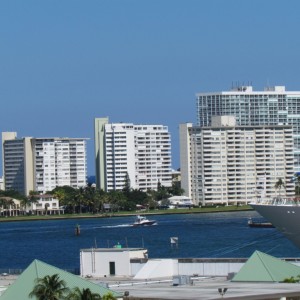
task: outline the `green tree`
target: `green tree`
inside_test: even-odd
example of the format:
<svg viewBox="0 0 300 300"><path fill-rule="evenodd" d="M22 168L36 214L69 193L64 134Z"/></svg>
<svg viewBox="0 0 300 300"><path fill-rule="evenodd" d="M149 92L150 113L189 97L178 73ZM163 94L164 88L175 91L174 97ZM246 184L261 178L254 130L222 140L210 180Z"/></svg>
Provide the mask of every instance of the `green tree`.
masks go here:
<svg viewBox="0 0 300 300"><path fill-rule="evenodd" d="M112 191L111 191L108 193L108 197L109 201L112 211L118 211L121 209L125 210L129 209L127 207L128 202L124 192L116 190Z"/></svg>
<svg viewBox="0 0 300 300"><path fill-rule="evenodd" d="M118 299L114 296L113 296L112 292L107 292L109 293L104 294L102 298L102 300L115 300Z"/></svg>
<svg viewBox="0 0 300 300"><path fill-rule="evenodd" d="M300 195L300 175L297 173L296 172L294 176L295 188L295 195Z"/></svg>
<svg viewBox="0 0 300 300"><path fill-rule="evenodd" d="M6 216L10 215L10 208L14 208L15 206L15 204L12 198L8 197L0 196L0 207L2 207L5 211Z"/></svg>
<svg viewBox="0 0 300 300"><path fill-rule="evenodd" d="M179 196L183 195L184 191L185 190L181 188L181 182L177 181L172 183L172 187L169 187L168 190L169 194L173 196Z"/></svg>
<svg viewBox="0 0 300 300"><path fill-rule="evenodd" d="M52 194L56 198L59 200L59 205L68 207L69 211L75 213L75 208L76 204L75 202L75 198L78 192L79 191L69 186L63 186L61 187L57 187L49 193Z"/></svg>
<svg viewBox="0 0 300 300"><path fill-rule="evenodd" d="M169 198L170 196L168 189L159 182L158 181L157 187L156 200L158 201Z"/></svg>
<svg viewBox="0 0 300 300"><path fill-rule="evenodd" d="M299 283L300 281L300 276L299 274L296 278L292 276L293 277L287 278L286 278L282 281L285 283Z"/></svg>
<svg viewBox="0 0 300 300"><path fill-rule="evenodd" d="M130 178L128 172L127 172L124 179L124 187L122 191L123 191L126 196L130 193L131 189L131 183Z"/></svg>
<svg viewBox="0 0 300 300"><path fill-rule="evenodd" d="M280 196L280 192L283 187L285 190L285 184L282 178L279 178L275 184L275 191L276 189L279 193Z"/></svg>
<svg viewBox="0 0 300 300"><path fill-rule="evenodd" d="M53 276L48 275L42 278L37 278L35 281L35 285L32 291L30 292L29 297L34 298L32 297L36 297L39 300L62 300L69 291L64 280L60 280L59 275L57 274L51 275Z"/></svg>
<svg viewBox="0 0 300 300"><path fill-rule="evenodd" d="M101 298L101 296L100 295L96 293L92 293L90 289L89 288L85 289L83 288L82 290L77 287L75 288L74 288L66 298L66 300L100 300Z"/></svg>

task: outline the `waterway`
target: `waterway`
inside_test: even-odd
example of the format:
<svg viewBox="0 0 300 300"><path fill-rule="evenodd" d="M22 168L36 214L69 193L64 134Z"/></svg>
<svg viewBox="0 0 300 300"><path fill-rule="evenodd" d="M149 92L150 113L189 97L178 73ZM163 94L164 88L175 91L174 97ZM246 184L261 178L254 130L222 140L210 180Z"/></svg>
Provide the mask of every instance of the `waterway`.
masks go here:
<svg viewBox="0 0 300 300"><path fill-rule="evenodd" d="M0 269L25 269L35 258L63 269L74 269L79 268L80 260L80 249L96 247L101 248L111 247L119 243L125 247L147 247L150 258L174 258L248 257L257 250L279 257L300 257L300 250L290 242L274 228L249 228L246 223L249 217L259 221L264 221L255 211L236 212L195 214L161 215L151 217L157 221L157 225L145 227L131 227L135 217L122 217L41 221L9 222L0 223ZM178 247L171 247L170 237L178 237ZM82 232L79 236L75 236L75 228L78 223Z"/></svg>

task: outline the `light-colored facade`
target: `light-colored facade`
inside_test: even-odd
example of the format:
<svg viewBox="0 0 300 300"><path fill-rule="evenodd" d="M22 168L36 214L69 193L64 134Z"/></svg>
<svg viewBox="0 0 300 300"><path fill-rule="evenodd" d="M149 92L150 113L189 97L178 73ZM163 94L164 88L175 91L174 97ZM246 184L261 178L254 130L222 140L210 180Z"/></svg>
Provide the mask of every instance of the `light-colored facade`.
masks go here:
<svg viewBox="0 0 300 300"><path fill-rule="evenodd" d="M4 190L4 184L3 177L0 177L0 190Z"/></svg>
<svg viewBox="0 0 300 300"><path fill-rule="evenodd" d="M87 168L86 145L86 139L54 138L36 138L32 140L34 160L35 180L35 190L44 193L53 189L58 186L70 186L76 188L84 187L86 184Z"/></svg>
<svg viewBox="0 0 300 300"><path fill-rule="evenodd" d="M108 124L109 120L108 117L104 117L106 118L95 118L94 125L95 147L95 158L96 186L104 190L105 188L106 175L105 170L105 124Z"/></svg>
<svg viewBox="0 0 300 300"><path fill-rule="evenodd" d="M257 185L264 177L265 183L264 197L274 197L280 192L288 197L294 196L294 184L291 180L294 174L293 135L292 127L288 125L246 126L233 126L234 117L230 118L212 117L212 126L206 127L194 127L189 123L180 125L181 143L181 148L189 150L181 152L181 161L182 187L185 191L186 196L190 196L195 204L207 205L212 204L227 204L246 203L252 201L254 197L258 196ZM276 183L281 177L287 187L281 191L276 191L274 187Z"/></svg>
<svg viewBox="0 0 300 300"><path fill-rule="evenodd" d="M158 181L162 185L168 187L172 185L171 160L171 148L170 135L166 126L160 125L135 125L131 123L108 123L108 118L100 118L95 120L95 135L96 175L97 177L96 182L98 187L107 191L124 189L126 178L129 175L130 184L131 188L144 190L151 189L157 189Z"/></svg>
<svg viewBox="0 0 300 300"><path fill-rule="evenodd" d="M133 270L131 263L133 261L147 261L148 257L148 253L147 249L141 248L123 248L120 244L115 246L115 248L102 248L80 249L80 275L83 277L89 276L96 277L106 277L113 276L126 277L134 275Z"/></svg>
<svg viewBox="0 0 300 300"><path fill-rule="evenodd" d="M56 187L66 185L75 188L79 188L86 185L87 172L86 139L66 138L33 138L27 137L18 139L16 133L2 133L3 161L4 186L6 190L13 189L18 191L23 194L28 195L31 190L45 193L52 190Z"/></svg>
<svg viewBox="0 0 300 300"><path fill-rule="evenodd" d="M64 210L60 208L59 204L59 200L49 194L45 194L41 195L34 195L35 201L32 201L29 206L26 207L26 212L32 212L30 213L39 215L50 214L59 214L64 213Z"/></svg>
<svg viewBox="0 0 300 300"><path fill-rule="evenodd" d="M1 197L0 212L0 216L6 216L4 217L13 216L17 216L21 214L24 214L24 211L21 202L23 201L9 197Z"/></svg>
<svg viewBox="0 0 300 300"><path fill-rule="evenodd" d="M237 124L242 126L275 125L292 125L293 127L295 166L295 171L300 172L300 91L286 91L284 86L278 86L265 88L264 91L253 91L252 86L239 86L229 91L202 93L197 94L197 125L201 126L210 126L212 116L231 115L235 116Z"/></svg>

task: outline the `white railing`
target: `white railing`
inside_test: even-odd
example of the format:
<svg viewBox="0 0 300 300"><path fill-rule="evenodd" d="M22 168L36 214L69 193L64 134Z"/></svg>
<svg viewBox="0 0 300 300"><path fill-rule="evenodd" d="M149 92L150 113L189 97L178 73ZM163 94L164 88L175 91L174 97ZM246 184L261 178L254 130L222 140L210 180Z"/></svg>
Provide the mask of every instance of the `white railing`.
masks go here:
<svg viewBox="0 0 300 300"><path fill-rule="evenodd" d="M274 205L281 206L279 205L286 206L299 206L300 204L300 198L287 198L279 197L276 197L272 198L257 198L256 201L253 202L257 204L270 205Z"/></svg>

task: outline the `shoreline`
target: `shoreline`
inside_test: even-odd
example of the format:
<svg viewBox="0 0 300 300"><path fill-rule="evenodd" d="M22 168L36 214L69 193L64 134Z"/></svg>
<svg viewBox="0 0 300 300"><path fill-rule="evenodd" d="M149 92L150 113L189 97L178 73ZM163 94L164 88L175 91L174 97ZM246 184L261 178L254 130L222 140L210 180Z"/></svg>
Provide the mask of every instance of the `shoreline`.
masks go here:
<svg viewBox="0 0 300 300"><path fill-rule="evenodd" d="M165 211L159 210L161 211L137 211L133 213L127 212L129 213L112 213L94 214L58 215L53 215L31 216L20 216L0 217L0 224L1 222L36 221L46 221L57 220L78 219L101 218L106 218L123 217L141 215L151 216L158 215L185 214L190 214L213 213L221 213L232 212L251 211L255 210L248 206L243 207L238 207L226 209L222 208L206 208L180 209L172 209L172 211L167 210Z"/></svg>

